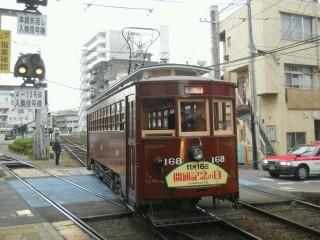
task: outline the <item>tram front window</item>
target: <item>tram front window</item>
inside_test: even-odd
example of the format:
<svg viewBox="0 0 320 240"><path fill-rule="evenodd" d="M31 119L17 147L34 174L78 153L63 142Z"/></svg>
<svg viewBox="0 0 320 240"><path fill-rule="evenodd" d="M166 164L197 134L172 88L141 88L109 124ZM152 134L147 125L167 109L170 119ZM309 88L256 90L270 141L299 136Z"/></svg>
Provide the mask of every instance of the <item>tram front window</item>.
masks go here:
<svg viewBox="0 0 320 240"><path fill-rule="evenodd" d="M203 100L197 100L191 101L185 100L181 100L180 104L181 122L181 130L182 132L207 131L208 126L207 122L208 118L208 111L206 107L206 102Z"/></svg>
<svg viewBox="0 0 320 240"><path fill-rule="evenodd" d="M144 99L142 102L142 134L144 137L155 136L174 136L175 132L175 105L174 99L166 98L158 98L156 99Z"/></svg>

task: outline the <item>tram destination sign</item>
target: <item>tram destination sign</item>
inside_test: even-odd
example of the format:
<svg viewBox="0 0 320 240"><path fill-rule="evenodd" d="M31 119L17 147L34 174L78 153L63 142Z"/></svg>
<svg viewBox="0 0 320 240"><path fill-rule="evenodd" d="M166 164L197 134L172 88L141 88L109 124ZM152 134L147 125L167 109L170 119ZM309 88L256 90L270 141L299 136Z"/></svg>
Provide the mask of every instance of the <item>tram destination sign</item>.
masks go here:
<svg viewBox="0 0 320 240"><path fill-rule="evenodd" d="M47 16L45 15L36 14L24 13L17 13L17 33L20 34L28 35L41 36L46 36L47 34Z"/></svg>
<svg viewBox="0 0 320 240"><path fill-rule="evenodd" d="M19 87L21 88L15 88L14 91L14 107L20 109L44 109L45 107L45 91L43 88L39 88L27 87L23 88Z"/></svg>
<svg viewBox="0 0 320 240"><path fill-rule="evenodd" d="M165 177L166 183L168 188L187 188L204 187L208 187L216 185L222 185L227 183L228 177L228 173L221 167L209 162L205 161L201 161L197 162L195 161L191 161L183 164L179 166L174 169Z"/></svg>

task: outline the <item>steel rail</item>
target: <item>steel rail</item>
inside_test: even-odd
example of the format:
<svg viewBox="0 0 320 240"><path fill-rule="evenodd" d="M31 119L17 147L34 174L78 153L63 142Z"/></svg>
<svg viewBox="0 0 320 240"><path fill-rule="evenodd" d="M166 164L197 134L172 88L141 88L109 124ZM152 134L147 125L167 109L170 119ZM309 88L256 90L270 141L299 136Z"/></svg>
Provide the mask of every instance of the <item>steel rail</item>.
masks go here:
<svg viewBox="0 0 320 240"><path fill-rule="evenodd" d="M320 205L318 205L308 202L297 199L283 194L275 193L267 191L268 190L263 190L248 186L244 185L241 185L241 186L254 190L258 191L272 195L279 197L285 198L290 200L293 201L294 201L301 204L301 205L305 205L315 209L320 210Z"/></svg>
<svg viewBox="0 0 320 240"><path fill-rule="evenodd" d="M216 218L220 220L221 221L217 222L223 224L239 233L243 236L249 239L254 240L263 240L263 239L245 230L240 228L233 224L223 220L218 217ZM216 217L214 214L198 206L197 207L197 208L208 213L210 215Z"/></svg>
<svg viewBox="0 0 320 240"><path fill-rule="evenodd" d="M74 186L92 194L104 200L119 206L122 207L124 207L124 205L113 200L98 193L83 187L69 180L59 176L55 174L49 173L49 172L42 169L34 166L31 164L21 161L17 159L13 158L14 159L20 162L20 163L32 168L36 169L44 173L57 178L61 180L69 183ZM7 165L6 167L8 168ZM3 165L5 165L4 163Z"/></svg>
<svg viewBox="0 0 320 240"><path fill-rule="evenodd" d="M7 171L9 172L33 191L52 206L68 218L79 227L95 239L100 240L106 240L106 238L101 235L88 225L79 218L72 213L60 204L54 201L49 198L44 194L42 192L35 188L25 180L19 177L19 176L6 166L4 165Z"/></svg>
<svg viewBox="0 0 320 240"><path fill-rule="evenodd" d="M70 148L65 145L67 144L62 144L62 145L66 150L67 148L68 153L69 153L79 161L83 164L82 165L86 166L86 164L73 152Z"/></svg>
<svg viewBox="0 0 320 240"><path fill-rule="evenodd" d="M266 211L255 206L251 204L241 201L239 201L240 204L245 207L259 213L277 220L282 222L286 224L290 224L292 226L300 229L301 230L308 232L317 236L320 236L320 231L312 228L303 224L297 223L289 219L285 218L273 213Z"/></svg>

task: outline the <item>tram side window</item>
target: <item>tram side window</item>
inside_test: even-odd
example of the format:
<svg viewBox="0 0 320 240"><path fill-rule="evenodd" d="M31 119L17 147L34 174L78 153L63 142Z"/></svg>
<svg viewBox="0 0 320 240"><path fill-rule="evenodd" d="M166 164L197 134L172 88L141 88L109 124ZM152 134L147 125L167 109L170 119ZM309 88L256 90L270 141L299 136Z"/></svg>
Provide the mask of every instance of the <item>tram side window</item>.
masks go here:
<svg viewBox="0 0 320 240"><path fill-rule="evenodd" d="M98 114L99 114L98 126L98 130L101 131L102 129L102 110L103 109L99 110Z"/></svg>
<svg viewBox="0 0 320 240"><path fill-rule="evenodd" d="M96 112L94 112L93 115L93 131L96 131Z"/></svg>
<svg viewBox="0 0 320 240"><path fill-rule="evenodd" d="M106 108L107 107L103 108L103 113L102 126L102 130L105 131L106 129Z"/></svg>
<svg viewBox="0 0 320 240"><path fill-rule="evenodd" d="M208 123L209 116L208 105L206 101L204 100L181 100L180 103L180 116L181 120L180 124L181 132L205 132L207 136L209 133L209 121Z"/></svg>
<svg viewBox="0 0 320 240"><path fill-rule="evenodd" d="M115 109L116 107L115 118L115 128L116 130L120 130L120 105L121 107L120 102L118 102L114 105L116 106Z"/></svg>
<svg viewBox="0 0 320 240"><path fill-rule="evenodd" d="M97 114L97 131L100 131L100 112L98 109Z"/></svg>
<svg viewBox="0 0 320 240"><path fill-rule="evenodd" d="M233 134L233 114L232 101L228 100L214 100L214 134L217 135Z"/></svg>
<svg viewBox="0 0 320 240"><path fill-rule="evenodd" d="M124 130L125 128L125 101L121 101L120 105L121 107L120 122L120 130Z"/></svg>
<svg viewBox="0 0 320 240"><path fill-rule="evenodd" d="M111 129L109 130L115 130L115 104L112 104L111 107L111 114L110 118L111 124Z"/></svg>
<svg viewBox="0 0 320 240"><path fill-rule="evenodd" d="M174 99L163 98L159 99L146 99L142 101L142 127L144 136L174 136L175 122L175 103Z"/></svg>
<svg viewBox="0 0 320 240"><path fill-rule="evenodd" d="M110 106L107 106L106 109L106 130L111 130L111 126L110 111Z"/></svg>

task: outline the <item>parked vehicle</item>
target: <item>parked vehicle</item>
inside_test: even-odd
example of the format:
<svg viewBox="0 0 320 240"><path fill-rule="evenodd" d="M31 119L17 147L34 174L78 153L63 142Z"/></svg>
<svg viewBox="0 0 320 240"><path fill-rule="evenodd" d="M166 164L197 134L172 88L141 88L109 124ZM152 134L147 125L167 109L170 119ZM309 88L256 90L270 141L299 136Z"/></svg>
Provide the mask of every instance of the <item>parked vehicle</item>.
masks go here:
<svg viewBox="0 0 320 240"><path fill-rule="evenodd" d="M275 156L270 156L262 161L262 166L263 170L268 171L272 177L278 177L281 175L293 175L299 180L306 179L309 175L316 174L320 174L320 142L316 142L309 144L305 144L296 146L293 151L289 152L287 155Z"/></svg>

